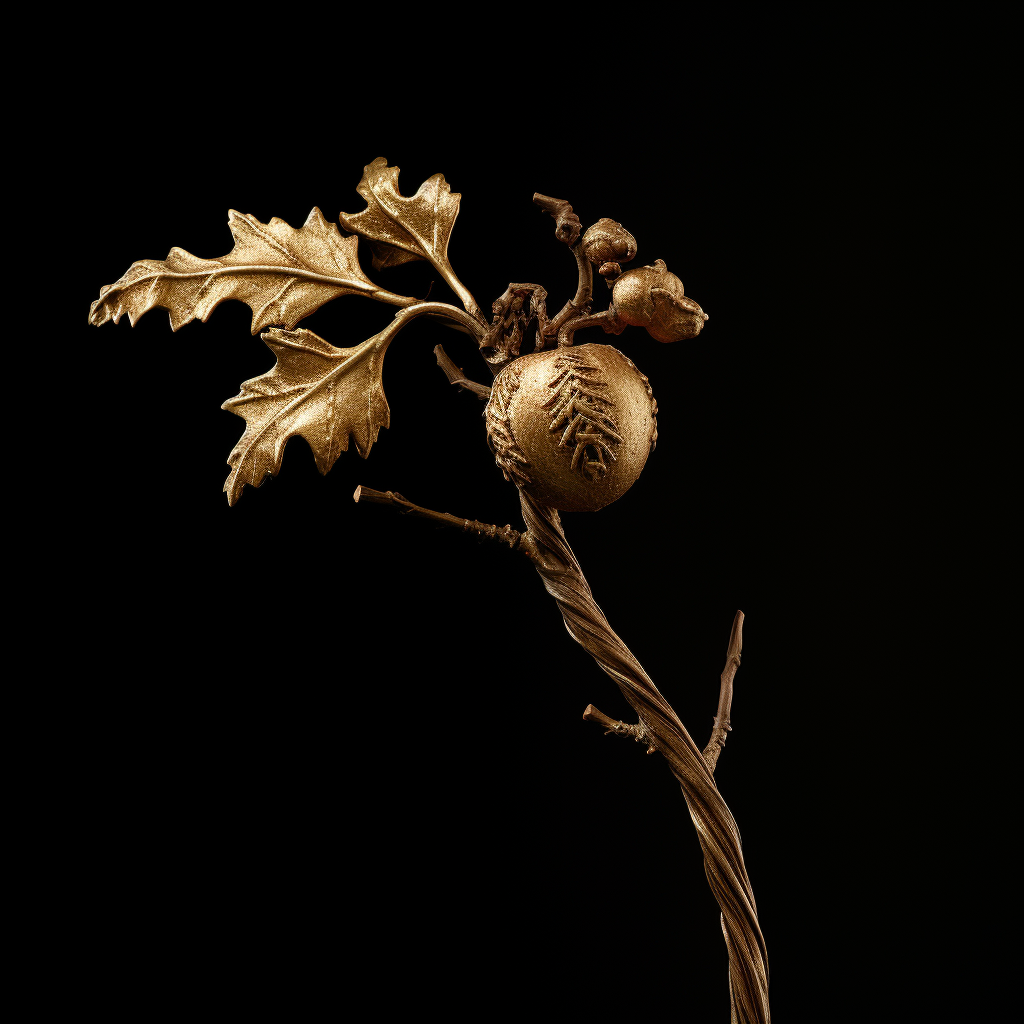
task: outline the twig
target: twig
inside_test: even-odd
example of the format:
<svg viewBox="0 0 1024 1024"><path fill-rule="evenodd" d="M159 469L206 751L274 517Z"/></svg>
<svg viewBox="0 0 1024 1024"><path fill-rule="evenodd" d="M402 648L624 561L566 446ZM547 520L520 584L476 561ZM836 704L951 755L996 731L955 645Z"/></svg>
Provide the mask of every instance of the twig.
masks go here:
<svg viewBox="0 0 1024 1024"><path fill-rule="evenodd" d="M363 501L388 505L401 510L403 514L426 519L508 545L512 549L517 549L522 535L508 525L501 527L472 520L465 519L417 506L399 493L390 491L382 492L361 485L356 488L352 498L356 503Z"/></svg>
<svg viewBox="0 0 1024 1024"><path fill-rule="evenodd" d="M572 207L567 201L557 199L538 193L534 193L533 202L551 215L556 220L556 237L571 247L575 245L579 237L581 226L578 216L573 213Z"/></svg>
<svg viewBox="0 0 1024 1024"><path fill-rule="evenodd" d="M726 664L721 676L720 697L712 733L703 755L712 773L726 741L726 734L731 731L730 715L733 692L733 683L736 672L740 664L740 655L742 648L742 627L744 619L744 613L738 610L733 621L728 645Z"/></svg>
<svg viewBox="0 0 1024 1024"><path fill-rule="evenodd" d="M589 703L583 714L583 720L588 721L594 721L606 728L605 735L613 734L624 736L630 736L637 742L645 742L649 744L647 754L654 754L658 750L652 738L647 734L641 723L631 724L613 720Z"/></svg>
<svg viewBox="0 0 1024 1024"><path fill-rule="evenodd" d="M558 332L557 347L572 346L575 332L583 328L591 326L600 326L605 333L618 334L622 333L626 325L617 318L614 310L610 309L598 313L571 318L565 321Z"/></svg>
<svg viewBox="0 0 1024 1024"><path fill-rule="evenodd" d="M576 294L542 330L542 337L556 336L564 323L571 318L589 314L592 302L593 268L579 240L581 226L578 216L572 212L572 206L566 201L535 193L532 201L556 219L556 237L570 246L577 263L579 280Z"/></svg>
<svg viewBox="0 0 1024 1024"><path fill-rule="evenodd" d="M439 366L445 374L451 384L458 386L476 395L483 400L489 398L491 389L486 386L472 381L465 377L463 370L455 365L447 355L439 343L433 350Z"/></svg>

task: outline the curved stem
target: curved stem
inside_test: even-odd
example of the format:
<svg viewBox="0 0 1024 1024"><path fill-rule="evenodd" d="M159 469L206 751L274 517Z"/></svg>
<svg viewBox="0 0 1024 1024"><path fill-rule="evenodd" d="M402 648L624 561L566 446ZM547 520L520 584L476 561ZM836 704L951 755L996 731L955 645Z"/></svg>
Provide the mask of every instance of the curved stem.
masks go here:
<svg viewBox="0 0 1024 1024"><path fill-rule="evenodd" d="M621 334L626 325L618 320L614 310L609 309L598 313L575 317L563 323L558 333L557 343L559 348L573 345L575 331L591 326L601 326L605 333Z"/></svg>
<svg viewBox="0 0 1024 1024"><path fill-rule="evenodd" d="M486 321L482 312L474 297L446 262L442 263L432 259L430 261L462 303L470 316L478 326L486 326Z"/></svg>
<svg viewBox="0 0 1024 1024"><path fill-rule="evenodd" d="M411 319L424 315L437 319L458 330L470 334L479 341L485 333L485 327L469 314L448 303L422 301L405 307L395 315L395 319Z"/></svg>
<svg viewBox="0 0 1024 1024"><path fill-rule="evenodd" d="M418 303L420 300L416 298L402 295L388 291L384 289L377 289L372 292L366 293L370 298L389 304L407 308Z"/></svg>
<svg viewBox="0 0 1024 1024"><path fill-rule="evenodd" d="M579 278L577 293L549 323L545 332L546 336L557 335L563 324L571 317L588 314L592 301L593 270L590 261L586 256L581 243L574 246L572 251L577 263Z"/></svg>
<svg viewBox="0 0 1024 1024"><path fill-rule="evenodd" d="M589 313L592 299L593 271L591 264L584 252L580 236L580 222L568 202L534 192L533 202L551 215L556 220L556 237L570 246L577 263L579 279L576 294L543 330L542 336L557 336L562 325L571 317Z"/></svg>

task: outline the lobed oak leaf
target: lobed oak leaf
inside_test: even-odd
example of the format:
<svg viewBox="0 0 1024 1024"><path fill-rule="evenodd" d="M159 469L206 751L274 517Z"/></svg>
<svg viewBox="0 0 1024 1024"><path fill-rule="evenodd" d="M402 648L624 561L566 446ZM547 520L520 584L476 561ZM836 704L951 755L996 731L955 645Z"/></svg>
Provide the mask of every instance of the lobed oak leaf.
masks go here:
<svg viewBox="0 0 1024 1024"><path fill-rule="evenodd" d="M380 289L361 271L357 256L358 237L346 237L314 207L302 227L296 229L277 217L265 225L253 216L230 210L228 224L235 241L232 251L218 259L201 259L175 246L164 261L145 260L134 263L120 280L101 289L100 296L90 307L89 322L97 326L111 319L117 324L126 312L132 325L155 305L169 309L172 332L196 318L205 322L214 308L227 298L243 301L253 310L252 334L276 324L289 329L331 299L347 294L360 294L397 305L407 306L416 300Z"/></svg>
<svg viewBox="0 0 1024 1024"><path fill-rule="evenodd" d="M356 190L367 201L367 209L355 214L339 213L339 221L346 230L361 234L369 240L373 257L373 269L381 269L420 259L428 260L440 269L451 270L447 255L447 248L461 198L460 193L451 193L449 185L440 173L429 178L412 197L401 196L398 186L399 167L388 167L386 158L380 157L364 168L364 174Z"/></svg>
<svg viewBox="0 0 1024 1024"><path fill-rule="evenodd" d="M385 330L353 348L337 348L309 330L270 329L261 336L278 360L271 371L243 383L239 394L222 405L247 421L242 437L229 456L230 473L224 485L230 506L236 503L246 484L257 488L267 475L276 476L280 470L287 439L300 435L310 444L318 470L326 475L342 452L348 449L350 436L360 456L366 459L381 427L389 427L390 414L382 383L382 360L389 343L406 321L399 315Z"/></svg>

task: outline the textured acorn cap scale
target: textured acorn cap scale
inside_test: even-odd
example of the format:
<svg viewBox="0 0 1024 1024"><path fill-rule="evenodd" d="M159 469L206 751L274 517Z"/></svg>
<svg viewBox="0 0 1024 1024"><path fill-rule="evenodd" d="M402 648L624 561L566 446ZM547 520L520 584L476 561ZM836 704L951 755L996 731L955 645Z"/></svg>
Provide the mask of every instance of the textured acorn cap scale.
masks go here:
<svg viewBox="0 0 1024 1024"><path fill-rule="evenodd" d="M594 511L621 497L637 479L657 438L656 406L648 380L622 352L607 344L586 344L526 355L512 362L496 377L485 413L489 444L506 476L541 503L563 511Z"/></svg>
<svg viewBox="0 0 1024 1024"><path fill-rule="evenodd" d="M591 263L598 265L612 262L621 264L631 261L636 255L637 245L634 237L617 222L607 218L602 218L584 232L582 243L584 252Z"/></svg>

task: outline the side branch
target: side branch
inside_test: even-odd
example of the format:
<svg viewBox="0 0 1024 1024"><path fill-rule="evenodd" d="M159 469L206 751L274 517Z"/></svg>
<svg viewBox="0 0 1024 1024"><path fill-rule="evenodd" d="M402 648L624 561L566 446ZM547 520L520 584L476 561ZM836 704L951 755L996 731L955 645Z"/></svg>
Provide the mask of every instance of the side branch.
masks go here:
<svg viewBox="0 0 1024 1024"><path fill-rule="evenodd" d="M625 329L626 325L617 318L614 310L610 309L599 313L574 317L563 322L558 332L557 344L559 348L573 345L575 331L590 326L600 326L604 332L617 335L622 333Z"/></svg>
<svg viewBox="0 0 1024 1024"><path fill-rule="evenodd" d="M731 731L730 715L733 692L733 683L736 672L740 664L740 656L742 648L742 627L744 619L744 613L738 610L734 618L728 645L726 664L721 676L720 698L712 732L709 742L703 753L704 758L709 768L713 772L722 749L726 741L726 734Z"/></svg>
<svg viewBox="0 0 1024 1024"><path fill-rule="evenodd" d="M579 237L581 226L578 216L573 213L572 207L566 200L561 200L538 193L534 193L532 198L534 203L550 214L556 221L556 237L563 242L571 247L575 245Z"/></svg>
<svg viewBox="0 0 1024 1024"><path fill-rule="evenodd" d="M489 399L491 388L472 381L465 377L463 370L455 365L445 352L442 346L439 344L433 349L438 365L445 374L450 384L460 387L476 395L483 400Z"/></svg>
<svg viewBox="0 0 1024 1024"><path fill-rule="evenodd" d="M446 513L438 512L415 505L399 493L390 491L382 492L360 485L356 489L353 495L354 502L364 501L386 505L396 508L403 514L427 519L442 525L453 527L507 545L512 549L517 549L522 535L508 525L502 527L473 520L463 519Z"/></svg>
<svg viewBox="0 0 1024 1024"><path fill-rule="evenodd" d="M641 723L629 724L611 719L594 706L588 704L583 714L583 720L588 721L593 721L605 727L605 735L613 734L623 736L631 736L635 742L645 742L649 744L646 754L653 754L657 752L657 748L652 737L648 736Z"/></svg>
<svg viewBox="0 0 1024 1024"><path fill-rule="evenodd" d="M593 278L593 268L579 241L581 226L578 216L572 212L572 206L566 201L535 193L532 201L556 219L556 237L571 247L578 269L578 286L576 294L546 326L541 325L541 340L547 337L556 336L564 323L571 318L589 314L592 302Z"/></svg>

